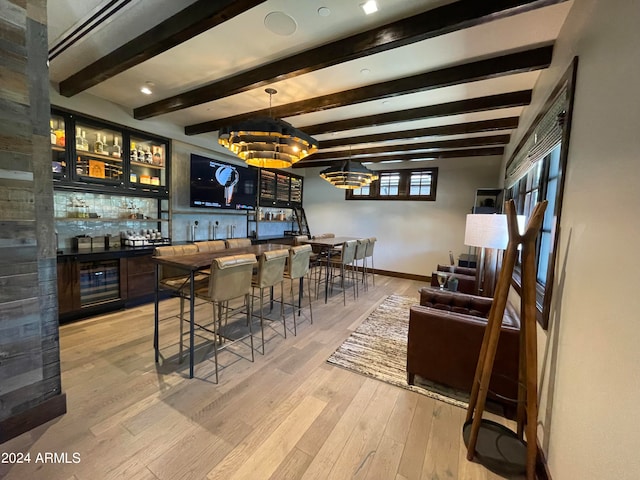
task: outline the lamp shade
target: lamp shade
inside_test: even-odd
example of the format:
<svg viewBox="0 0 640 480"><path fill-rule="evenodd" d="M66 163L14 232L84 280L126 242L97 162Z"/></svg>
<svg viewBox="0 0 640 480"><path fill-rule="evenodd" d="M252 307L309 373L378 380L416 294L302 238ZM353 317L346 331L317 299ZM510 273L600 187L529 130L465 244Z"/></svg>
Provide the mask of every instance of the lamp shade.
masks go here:
<svg viewBox="0 0 640 480"><path fill-rule="evenodd" d="M219 129L218 141L221 145L230 150L250 165L260 167L283 168L290 167L295 163L318 150L318 143L315 139L282 120L264 117L248 120Z"/></svg>
<svg viewBox="0 0 640 480"><path fill-rule="evenodd" d="M507 219L506 215L500 214L468 214L466 219L465 238L464 244L468 246L501 249L506 249L509 240L508 232ZM525 220L525 215L518 215L517 220L518 228L520 233L524 232Z"/></svg>
<svg viewBox="0 0 640 480"><path fill-rule="evenodd" d="M468 246L501 249L506 249L508 241L507 219L506 215L496 214L468 214L466 218L465 238L464 243Z"/></svg>

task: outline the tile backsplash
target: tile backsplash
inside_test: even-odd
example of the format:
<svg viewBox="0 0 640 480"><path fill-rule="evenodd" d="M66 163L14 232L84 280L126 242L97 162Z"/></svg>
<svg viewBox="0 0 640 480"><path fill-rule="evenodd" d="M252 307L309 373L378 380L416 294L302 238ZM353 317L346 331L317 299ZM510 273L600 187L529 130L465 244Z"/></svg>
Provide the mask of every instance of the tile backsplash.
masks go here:
<svg viewBox="0 0 640 480"><path fill-rule="evenodd" d="M58 234L58 248L66 249L72 246L72 238L79 235L85 235L96 237L108 235L119 236L121 231L131 231L138 232L149 229L158 229L158 199L102 194L82 193L55 191L54 196L54 214L56 222L56 230ZM160 229L165 237L170 236L168 230L168 222L162 222Z"/></svg>

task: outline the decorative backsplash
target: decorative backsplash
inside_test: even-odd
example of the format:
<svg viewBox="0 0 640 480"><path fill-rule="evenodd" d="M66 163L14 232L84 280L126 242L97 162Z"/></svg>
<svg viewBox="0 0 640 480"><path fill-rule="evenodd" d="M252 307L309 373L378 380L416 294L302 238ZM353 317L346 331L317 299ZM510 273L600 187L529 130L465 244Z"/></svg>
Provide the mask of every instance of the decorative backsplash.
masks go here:
<svg viewBox="0 0 640 480"><path fill-rule="evenodd" d="M66 249L72 246L72 238L81 235L96 237L108 235L119 236L122 231L139 231L158 228L158 221L159 213L156 199L103 194L81 193L55 191L54 196L54 214L56 222L56 230L58 234L58 248ZM161 222L162 236L169 237L168 222Z"/></svg>

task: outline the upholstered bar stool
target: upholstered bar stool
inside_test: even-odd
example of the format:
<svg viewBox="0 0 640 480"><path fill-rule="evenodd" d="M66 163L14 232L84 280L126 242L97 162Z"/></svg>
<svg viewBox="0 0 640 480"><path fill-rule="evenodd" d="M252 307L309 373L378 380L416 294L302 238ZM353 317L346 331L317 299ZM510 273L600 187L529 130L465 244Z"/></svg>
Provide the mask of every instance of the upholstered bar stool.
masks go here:
<svg viewBox="0 0 640 480"><path fill-rule="evenodd" d="M334 279L337 276L341 276L341 285L343 292L343 300L345 306L346 304L346 285L345 280L348 273L350 270L354 291L354 301L357 297L356 290L357 281L356 281L354 265L355 253L357 245L357 240L349 240L343 244L339 257L333 257L327 260L330 262L330 276L329 281L331 286L331 290L333 290ZM339 269L339 274L336 276L334 270Z"/></svg>
<svg viewBox="0 0 640 480"><path fill-rule="evenodd" d="M312 250L310 245L301 245L290 248L288 260L284 274L285 278L290 280L290 290L291 304L293 311L294 331L294 335L297 335L296 306L294 302L294 284L297 279L299 284L298 293L298 317L301 313L301 305L303 293L303 286L305 276L307 281L310 324L313 324L313 318L311 300L311 295L310 260Z"/></svg>
<svg viewBox="0 0 640 480"><path fill-rule="evenodd" d="M212 315L211 322L203 325L199 324L196 326L214 335L214 355L216 378L218 384L218 342L224 343L224 332L228 324L229 316L239 313L246 307L246 321L248 328L248 334L235 339L231 342L225 343L225 347L250 337L251 355L251 361L254 362L254 351L253 336L251 324L251 305L250 296L252 288L252 281L253 269L257 262L254 254L242 254L216 258L212 262L208 285L200 288L195 292L196 296L212 304ZM229 301L244 297L244 303L241 307L230 308ZM180 345L182 350L183 337L181 334Z"/></svg>
<svg viewBox="0 0 640 480"><path fill-rule="evenodd" d="M251 240L250 238L237 238L235 239L228 239L225 241L227 250L228 249L233 248L237 248L248 247L252 245Z"/></svg>
<svg viewBox="0 0 640 480"><path fill-rule="evenodd" d="M264 293L265 289L271 289L279 283L281 287L280 303L281 305L281 314L284 330L284 336L286 339L287 333L286 322L284 312L284 305L283 301L284 293L284 274L285 266L289 253L287 249L280 249L263 252L259 259L257 273L253 276L252 283L253 289L259 289L260 309L260 320L262 339L262 353L265 354L264 335Z"/></svg>
<svg viewBox="0 0 640 480"><path fill-rule="evenodd" d="M366 282L364 282L364 262L366 250L369 241L368 237L363 239L358 239L357 241L355 254L354 259L354 264L353 268L355 269L357 274L358 266L358 262L361 262L362 280L364 286L365 292L368 288ZM356 294L358 292L357 281L356 283Z"/></svg>
<svg viewBox="0 0 640 480"><path fill-rule="evenodd" d="M180 311L179 315L180 333L181 339L183 334L184 307L185 301L189 299L190 291L190 275L182 269L164 265L159 265L159 279L158 288L169 292L180 299ZM194 254L198 253L198 247L192 244L190 245L164 246L154 248L154 256L159 257ZM197 271L194 276L194 289L208 281L208 275ZM181 343L180 354L180 362L182 359L182 345Z"/></svg>
<svg viewBox="0 0 640 480"><path fill-rule="evenodd" d="M213 252L223 250L227 247L224 240L212 240L208 241L194 242L198 249L198 252Z"/></svg>
<svg viewBox="0 0 640 480"><path fill-rule="evenodd" d="M224 240L212 240L210 241L194 242L198 249L198 252L214 252L218 251L225 250L226 245ZM210 269L203 269L201 272L205 274L210 274Z"/></svg>
<svg viewBox="0 0 640 480"><path fill-rule="evenodd" d="M372 272L371 271L372 282L375 287L375 277L373 257L374 250L375 244L377 240L376 237L369 237L365 252L365 256L363 264L363 276L365 283L365 288L368 288L367 283L368 259L370 259Z"/></svg>

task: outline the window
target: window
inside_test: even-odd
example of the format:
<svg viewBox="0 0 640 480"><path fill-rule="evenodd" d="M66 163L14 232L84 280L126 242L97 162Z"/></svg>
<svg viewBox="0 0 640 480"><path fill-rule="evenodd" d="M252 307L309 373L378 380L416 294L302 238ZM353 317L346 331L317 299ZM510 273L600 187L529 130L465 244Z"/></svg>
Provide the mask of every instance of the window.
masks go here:
<svg viewBox="0 0 640 480"><path fill-rule="evenodd" d="M528 219L537 203L543 200L548 201L536 246L536 302L538 321L544 329L548 327L556 257L556 248L558 240L558 228L562 207L562 195L569 142L573 96L577 66L577 57L546 103L544 108L520 143L507 163L505 183L506 187L506 198L514 200L517 213L524 216ZM521 269L518 263L514 271L513 283L517 291L521 290Z"/></svg>
<svg viewBox="0 0 640 480"><path fill-rule="evenodd" d="M427 169L405 169L378 171L379 179L366 186L359 189L347 190L346 195L346 200L412 200L435 201L438 168L429 168Z"/></svg>

